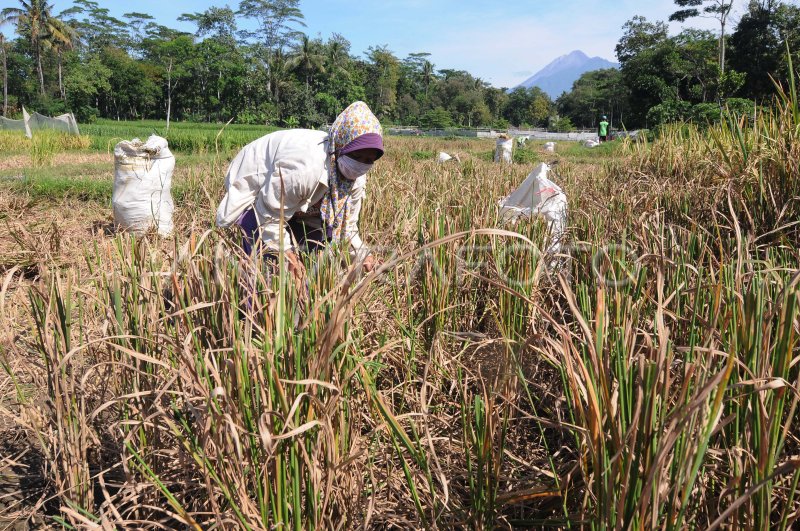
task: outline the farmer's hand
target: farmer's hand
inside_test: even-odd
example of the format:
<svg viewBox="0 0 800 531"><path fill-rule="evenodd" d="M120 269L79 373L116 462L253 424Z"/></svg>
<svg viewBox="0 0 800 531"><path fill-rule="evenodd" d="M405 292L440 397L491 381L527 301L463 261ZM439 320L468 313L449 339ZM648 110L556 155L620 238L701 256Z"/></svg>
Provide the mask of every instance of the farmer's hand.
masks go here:
<svg viewBox="0 0 800 531"><path fill-rule="evenodd" d="M372 254L369 254L364 260L363 267L366 272L370 272L381 265L381 261Z"/></svg>
<svg viewBox="0 0 800 531"><path fill-rule="evenodd" d="M285 257L287 261L287 268L289 272L296 280L300 281L305 278L306 270L302 261L296 252L290 250L285 252Z"/></svg>

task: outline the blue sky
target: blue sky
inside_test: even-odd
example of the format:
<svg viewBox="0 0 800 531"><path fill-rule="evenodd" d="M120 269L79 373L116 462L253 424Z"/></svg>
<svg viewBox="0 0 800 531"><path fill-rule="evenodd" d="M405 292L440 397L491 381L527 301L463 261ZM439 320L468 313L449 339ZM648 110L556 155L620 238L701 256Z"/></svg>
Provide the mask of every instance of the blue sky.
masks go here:
<svg viewBox="0 0 800 531"><path fill-rule="evenodd" d="M429 52L436 67L466 70L496 86L515 86L557 57L579 49L591 56L598 56L615 61L614 48L622 33L621 26L634 15L642 15L651 20L666 20L675 7L673 0L524 0L497 2L480 0L301 0L301 7L306 19L305 34L326 38L336 31L352 42L352 53L359 55L372 45L387 45L400 59L414 52ZM131 11L145 12L154 16L161 24L189 31L193 31L193 25L176 21L181 13L201 11L212 5L229 5L235 9L239 1L211 0L138 0L134 2L97 0L115 16ZM688 23L695 27L718 29L714 20L696 19ZM70 0L52 0L58 12L73 5ZM0 0L0 8L17 4L17 0ZM673 24L671 30L676 33L682 26Z"/></svg>

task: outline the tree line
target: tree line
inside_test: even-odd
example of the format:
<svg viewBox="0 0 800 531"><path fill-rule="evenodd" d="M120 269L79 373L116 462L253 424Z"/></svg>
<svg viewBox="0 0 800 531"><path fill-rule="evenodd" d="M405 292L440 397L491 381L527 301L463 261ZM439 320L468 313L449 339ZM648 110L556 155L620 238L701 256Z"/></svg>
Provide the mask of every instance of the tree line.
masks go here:
<svg viewBox="0 0 800 531"><path fill-rule="evenodd" d="M800 50L800 7L780 0L752 0L733 30L726 32L733 0L675 0L678 8L672 20L687 20L697 16L711 16L720 21L720 34L690 28L670 37L666 23L635 17L625 24L616 52L621 68L588 72L574 83L572 90L553 100L539 88L496 88L466 71L436 67L429 53L414 53L400 59L387 45L373 45L360 56L353 53L350 42L338 32L325 39L304 34L304 17L297 0L242 0L234 10L228 5L182 15L178 20L194 24L195 32L187 33L162 25L147 13L131 12L117 18L93 0L76 0L71 8L57 14L47 0L18 0L19 5L0 10L0 24L15 28L16 38L7 40L0 34L4 117L20 113L22 106L50 115L71 111L83 123L99 117L118 119L157 119L280 125L288 127L315 127L330 122L350 101L365 100L385 122L433 128L526 126L565 130L575 127L594 127L600 114L609 115L616 126L646 127L673 120L714 120L726 105L747 112L772 98L775 83L788 82L791 54Z"/></svg>

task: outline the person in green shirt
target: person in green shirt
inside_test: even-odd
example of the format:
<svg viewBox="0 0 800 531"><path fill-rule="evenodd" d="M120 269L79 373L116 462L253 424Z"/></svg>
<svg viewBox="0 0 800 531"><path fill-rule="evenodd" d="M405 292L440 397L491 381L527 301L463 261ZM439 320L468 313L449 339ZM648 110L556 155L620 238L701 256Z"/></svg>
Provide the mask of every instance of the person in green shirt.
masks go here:
<svg viewBox="0 0 800 531"><path fill-rule="evenodd" d="M606 142L608 138L609 123L607 120L607 116L603 115L598 125L598 132L599 142Z"/></svg>

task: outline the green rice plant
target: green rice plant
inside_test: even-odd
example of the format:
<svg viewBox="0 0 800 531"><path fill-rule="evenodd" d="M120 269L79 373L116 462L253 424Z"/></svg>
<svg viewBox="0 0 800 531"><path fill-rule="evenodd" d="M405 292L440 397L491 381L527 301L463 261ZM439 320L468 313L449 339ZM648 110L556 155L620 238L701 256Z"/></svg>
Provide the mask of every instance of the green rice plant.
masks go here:
<svg viewBox="0 0 800 531"><path fill-rule="evenodd" d="M19 131L0 131L0 152L6 153L10 153L27 151L29 148L30 140Z"/></svg>
<svg viewBox="0 0 800 531"><path fill-rule="evenodd" d="M119 141L137 138L144 140L154 134L164 137L168 140L171 150L182 153L203 154L219 151L227 155L231 154L248 143L264 135L278 129L261 126L250 126L235 124L227 126L223 124L205 124L172 122L168 132L164 132L164 122L154 121L118 122L110 120L99 120L94 124L82 125L82 133L91 137L92 148L102 151L109 151Z"/></svg>
<svg viewBox="0 0 800 531"><path fill-rule="evenodd" d="M416 151L411 154L414 160L432 160L436 157L436 153L432 151Z"/></svg>
<svg viewBox="0 0 800 531"><path fill-rule="evenodd" d="M222 240L212 244L207 235L200 242L190 242L176 253L183 258L178 269L165 275L152 275L160 269L159 258L144 240L116 240L119 269L102 273L100 291L106 294L105 306L113 329L108 345L115 363L121 367L114 396L129 397L126 401L113 400L104 406L119 411L122 443L141 478L155 487L151 494L169 505L183 525L201 525L210 506L214 520L230 519L246 529L282 525L298 529L316 528L348 515L335 489L344 465L352 457L348 441L355 426L341 405L342 397L350 394L355 380L356 360L347 348L336 348L331 337L347 330L321 320L342 311L336 304L314 309L303 326L292 317L302 311L304 298L296 298L285 274L271 275L246 266L246 257L234 255ZM207 487L207 494L198 498L190 491L179 492L170 487L177 478L192 479ZM169 448L179 448L182 465L176 469L174 459L162 455ZM336 283L331 273L316 277L313 282ZM91 266L99 272L100 263Z"/></svg>
<svg viewBox="0 0 800 531"><path fill-rule="evenodd" d="M74 515L75 511L87 513L93 509L93 490L89 467L89 440L93 435L87 421L86 403L81 397L80 381L77 377L77 366L80 362L74 342L83 327L82 318L83 310L81 302L72 291L71 280L67 279L66 284L58 274L54 274L45 286L46 291L32 290L30 294L31 305L37 333L38 347L47 370L47 414L31 415L41 445L54 467L51 473L59 496L69 508L62 509L68 522L76 526L81 518Z"/></svg>
<svg viewBox="0 0 800 531"><path fill-rule="evenodd" d="M91 142L88 136L66 134L56 131L45 130L36 131L32 138L28 138L18 131L0 131L0 151L5 153L30 152L33 165L45 165L50 164L53 154L57 151L65 151L84 150L89 148Z"/></svg>
<svg viewBox="0 0 800 531"><path fill-rule="evenodd" d="M673 233L653 231L643 238L659 238L659 242L639 240L639 249L670 249L670 266L654 269L627 266L622 270L639 271L628 282L608 286L609 270L601 270L601 279L590 283L586 274L574 288L562 281L561 287L575 322L570 328L546 313L550 325L559 331L562 340L541 348L548 359L560 360L573 423L584 428L577 440L587 465L583 466L588 495L581 509L581 519L591 520L598 529L618 526L678 529L734 521L743 526L756 522L765 529L783 525L794 496L784 497L785 475L794 473L797 465L784 463L784 435L795 420L795 400L788 400L782 384L798 377L784 363L796 355L796 330L786 322L795 320L797 292L791 272L780 265L756 260L747 247L739 246L749 272L737 268L734 260L719 268L710 245L693 234L694 242L672 241ZM739 447L745 439L749 448L761 448L758 459L715 459L717 449ZM730 507L741 507L741 511L717 514L707 502L706 495L722 496ZM766 301L780 301L787 298L772 310ZM729 440L721 441L722 434L733 432ZM749 337L746 350L738 341ZM750 437L761 437L759 444Z"/></svg>
<svg viewBox="0 0 800 531"><path fill-rule="evenodd" d="M502 480L501 468L505 459L506 438L510 423L510 406L507 402L500 404L496 403L503 394L502 390L487 389L486 383L479 375L478 382L481 392L470 393L464 385L462 389L461 418L466 473L468 478L469 510L466 522L471 529L490 529L495 527L500 506L499 496ZM503 386L503 379L507 383L507 379L503 378L490 384ZM472 396L472 403L468 400Z"/></svg>
<svg viewBox="0 0 800 531"><path fill-rule="evenodd" d="M48 132L37 133L31 140L30 151L31 166L35 167L52 166L54 159L59 147L57 136Z"/></svg>
<svg viewBox="0 0 800 531"><path fill-rule="evenodd" d="M532 165L540 162L540 155L533 148L533 144L529 147L515 147L512 156L513 162L517 164L527 164Z"/></svg>
<svg viewBox="0 0 800 531"><path fill-rule="evenodd" d="M30 141L30 153L31 165L35 167L52 166L56 158L56 154L66 150L85 149L89 146L89 138L84 136L66 134L55 131L46 131L37 131L32 137Z"/></svg>

